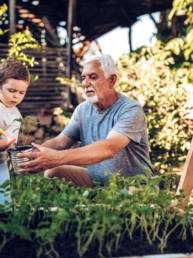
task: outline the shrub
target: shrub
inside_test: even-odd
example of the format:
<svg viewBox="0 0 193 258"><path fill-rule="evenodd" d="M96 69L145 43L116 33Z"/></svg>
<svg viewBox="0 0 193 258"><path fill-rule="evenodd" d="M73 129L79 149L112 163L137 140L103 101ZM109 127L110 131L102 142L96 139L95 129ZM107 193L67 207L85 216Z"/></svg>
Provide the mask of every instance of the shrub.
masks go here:
<svg viewBox="0 0 193 258"><path fill-rule="evenodd" d="M120 71L120 77L118 89L122 91L127 95L139 100L144 107L147 117L152 161L157 168L159 168L160 172L164 172L168 167L168 165L178 166L185 159L192 135L193 131L192 125L193 113L193 100L191 96L193 89L193 50L192 46L193 36L193 31L192 26L193 22L192 1L186 0L175 0L173 8L170 14L170 19L181 10L188 17L185 21L185 35L180 37L171 39L167 42L162 42L157 40L156 44L151 48L143 47L127 55L125 55L120 59L118 64Z"/></svg>
<svg viewBox="0 0 193 258"><path fill-rule="evenodd" d="M180 161L184 160L188 147L189 149L190 140L192 133L192 129L188 126L187 121L186 112L187 94L185 90L185 86L189 85L189 81L188 77L190 69L183 67L173 70L169 66L174 60L167 54L166 47L163 43L158 42L153 48L143 48L134 53L124 56L120 59L119 66L121 74L121 78L118 85L118 89L122 91L129 96L138 99L142 104L146 113L149 132L149 138L150 142L152 159L155 165L162 169L165 165L178 163Z"/></svg>

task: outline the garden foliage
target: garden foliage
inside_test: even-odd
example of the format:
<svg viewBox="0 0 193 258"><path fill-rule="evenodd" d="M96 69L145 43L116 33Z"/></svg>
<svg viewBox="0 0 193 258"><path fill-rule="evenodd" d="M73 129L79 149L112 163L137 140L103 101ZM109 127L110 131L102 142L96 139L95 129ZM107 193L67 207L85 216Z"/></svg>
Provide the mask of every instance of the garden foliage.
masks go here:
<svg viewBox="0 0 193 258"><path fill-rule="evenodd" d="M13 212L8 213L0 222L0 252L5 255L10 252L9 246L19 239L24 241L23 252L25 249L25 242L31 245L31 253L34 249L37 257L91 257L95 257L110 256L124 250L122 247L127 242L126 254L134 250L127 250L132 248L132 241L136 246L136 241L144 242L146 246L136 252L143 254L147 251L147 247L153 246L153 252L158 253L163 252L167 250L167 245L173 238L178 239L182 243L187 240L187 235L191 240L193 235L192 212L192 206L189 206L184 215L180 215L178 209L171 208L173 201L179 200L180 196L175 196L174 192L170 190L176 185L176 178L171 176L150 178L143 176L138 176L125 179L115 176L106 188L101 187L91 188L77 188L70 184L64 184L61 180L57 179L50 180L39 176L21 177L13 178L12 182ZM170 251L176 247L169 244ZM130 240L130 248L128 248L128 244ZM17 251L14 256L17 257Z"/></svg>
<svg viewBox="0 0 193 258"><path fill-rule="evenodd" d="M9 50L8 57L12 58L16 58L16 59L21 61L25 63L30 66L33 66L36 62L35 63L35 58L26 53L25 50L28 50L38 48L39 46L37 42L33 37L32 33L29 30L29 29L24 30L26 31L14 33L10 38L9 41Z"/></svg>
<svg viewBox="0 0 193 258"><path fill-rule="evenodd" d="M184 1L178 0L174 2L174 7L170 15L170 19L182 9L187 16L184 27L186 32L183 36L171 39L167 42L159 41L152 47L143 47L127 55L124 55L119 61L120 78L118 88L127 95L139 100L144 107L146 113L148 126L152 160L155 166L162 172L168 168L168 165L179 166L180 162L185 160L192 136L193 131L192 127L193 111L193 100L192 96L193 90L193 28L192 26L193 22L192 1Z"/></svg>
<svg viewBox="0 0 193 258"><path fill-rule="evenodd" d="M5 18L5 15L8 9L6 4L4 4L0 6L0 19L1 23ZM0 36L7 32L9 30L3 30L1 27L0 29Z"/></svg>
<svg viewBox="0 0 193 258"><path fill-rule="evenodd" d="M38 42L37 42L27 27L24 31L15 33L10 36L9 41L9 50L7 58L15 58L23 62L27 65L32 66L36 63L34 57L30 55L25 52L27 50L38 48L39 46ZM5 14L7 13L8 9L7 5L5 4L4 4L0 6L0 21L3 21L5 18ZM3 31L0 27L0 36L9 31L8 29L4 29Z"/></svg>
<svg viewBox="0 0 193 258"><path fill-rule="evenodd" d="M10 257L14 252L14 257L20 257L29 249L26 257L96 257L126 255L167 252L177 252L180 245L193 239L192 204L187 208L184 215L179 214L178 207L172 208L174 203L178 202L181 196L174 196L178 180L177 176L157 176L153 178L142 176L138 176L125 179L115 176L105 188L98 187L94 188L77 188L58 179L49 180L40 176L12 176L11 181L12 196L13 202L11 207L0 207L0 252L2 257ZM173 9L170 15L170 19L182 9L187 15L184 29L185 33L177 38L165 42L159 41L151 48L144 47L122 57L118 63L121 77L117 86L123 93L137 99L143 104L147 116L152 162L163 173L169 165L178 166L186 156L192 134L191 118L193 105L190 96L193 80L193 55L192 42L193 38L192 23L192 0L175 0ZM10 40L10 56L18 58L32 65L35 61L22 54L26 48L33 48L36 44L30 32L28 31L21 34L14 34ZM31 129L36 122L29 120L26 124L25 130ZM191 244L187 249L183 245L183 251L192 252L193 248ZM0 16L6 11L4 5L4 9L0 8ZM0 191L6 191L6 185L0 187ZM21 253L19 254L19 247L21 247ZM172 244L173 238L176 245Z"/></svg>

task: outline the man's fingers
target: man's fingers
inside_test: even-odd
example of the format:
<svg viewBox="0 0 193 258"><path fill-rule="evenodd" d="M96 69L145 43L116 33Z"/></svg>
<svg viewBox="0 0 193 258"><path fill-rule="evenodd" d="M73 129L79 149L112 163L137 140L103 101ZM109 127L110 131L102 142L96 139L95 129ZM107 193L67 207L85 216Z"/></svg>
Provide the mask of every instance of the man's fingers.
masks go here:
<svg viewBox="0 0 193 258"><path fill-rule="evenodd" d="M27 169L31 167L35 167L36 165L36 161L35 160L31 160L29 161L25 161L27 162L20 163L18 167L23 169Z"/></svg>
<svg viewBox="0 0 193 258"><path fill-rule="evenodd" d="M38 152L34 151L29 151L31 152L21 152L17 154L17 157L24 158L34 159L38 157Z"/></svg>
<svg viewBox="0 0 193 258"><path fill-rule="evenodd" d="M33 173L31 174L36 173L41 170L39 168L38 166L33 167L33 170L32 168L28 168L24 169L19 166L18 165L19 169L19 173L24 174Z"/></svg>
<svg viewBox="0 0 193 258"><path fill-rule="evenodd" d="M32 143L32 146L36 148L37 150L41 151L42 146L38 144L34 143Z"/></svg>
<svg viewBox="0 0 193 258"><path fill-rule="evenodd" d="M32 159L35 159L39 157L40 154L36 151L32 151L31 153L30 151L30 156L28 156Z"/></svg>
<svg viewBox="0 0 193 258"><path fill-rule="evenodd" d="M22 158L29 158L29 159L33 157L31 155L33 154L30 152L26 152L24 153L19 153L18 152L17 157Z"/></svg>
<svg viewBox="0 0 193 258"><path fill-rule="evenodd" d="M39 158L40 152L38 151L31 151L33 152L18 153L17 156L21 158L28 158L29 160L30 161L26 161L19 164L18 167L21 172L22 173L26 173L30 172L32 173L38 171L36 172L40 171L40 166L38 160L38 156Z"/></svg>

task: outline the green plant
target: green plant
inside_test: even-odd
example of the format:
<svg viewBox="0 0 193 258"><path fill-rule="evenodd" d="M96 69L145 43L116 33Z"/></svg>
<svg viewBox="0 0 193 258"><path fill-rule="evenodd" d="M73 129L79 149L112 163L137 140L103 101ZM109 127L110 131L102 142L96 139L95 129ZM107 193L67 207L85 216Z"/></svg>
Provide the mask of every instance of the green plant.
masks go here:
<svg viewBox="0 0 193 258"><path fill-rule="evenodd" d="M171 208L172 202L181 198L181 196L175 196L175 192L172 190L176 180L174 176L152 177L139 176L128 178L121 178L117 175L111 180L106 188L77 188L70 184L64 183L58 179L48 180L40 176L20 177L12 177L12 188L13 210L6 219L0 221L0 245L3 251L7 243L16 238L31 241L36 248L36 257L64 257L68 256L66 248L61 253L56 244L59 240L61 247L69 246L70 252L79 253L74 257L87 257L87 253L94 248L96 257L110 256L118 251L125 241L133 241L140 230L140 237L141 241L146 241L148 245L156 245L159 252L164 252L170 239L175 236L177 231L180 236L181 241L185 241L187 234L187 228L193 236L192 218L192 205L188 207L184 216L180 216L178 209Z"/></svg>
<svg viewBox="0 0 193 258"><path fill-rule="evenodd" d="M4 20L4 16L7 11L7 9L8 9L6 4L4 4L0 6L0 21L2 22ZM6 33L8 30L4 30L0 28L0 36Z"/></svg>
<svg viewBox="0 0 193 258"><path fill-rule="evenodd" d="M173 69L170 66L174 61L172 57L166 50L167 45L158 42L153 48L143 48L135 53L125 56L120 59L119 65L121 76L120 80L118 84L118 89L125 93L126 95L139 100L144 107L146 113L149 132L149 138L151 150L152 161L161 171L169 165L173 165L178 164L184 160L189 146L192 133L192 129L187 125L186 106L188 95L184 87L190 85L189 74L190 69L184 67Z"/></svg>
<svg viewBox="0 0 193 258"><path fill-rule="evenodd" d="M35 58L26 53L25 50L34 49L38 48L39 46L39 45L35 39L33 38L32 33L28 30L30 29L27 29L22 32L18 32L13 34L10 38L9 43L9 50L8 57L15 58L22 61L27 64L31 66L32 66L35 64L37 64L37 62L35 62Z"/></svg>
<svg viewBox="0 0 193 258"><path fill-rule="evenodd" d="M36 117L28 115L29 116L25 116L23 119L20 119L21 125L21 127L19 131L19 136L18 141L19 145L23 145L30 144L34 139L33 135L34 135L35 131L36 132L39 125L39 123Z"/></svg>
<svg viewBox="0 0 193 258"><path fill-rule="evenodd" d="M19 32L12 34L9 40L9 48L8 57L11 58L15 58L22 61L23 62L27 65L33 66L36 63L35 58L26 53L26 50L33 49L40 47L38 43L34 38L32 34L29 30L27 27L23 32ZM5 4L4 4L0 6L0 19L3 20L4 18L4 14L7 13L8 9L7 5ZM0 36L8 32L8 29L4 30L0 28Z"/></svg>
<svg viewBox="0 0 193 258"><path fill-rule="evenodd" d="M168 40L167 42L157 41L153 47L144 47L124 56L119 60L118 64L121 76L118 85L118 89L127 95L139 100L144 107L146 113L149 132L149 137L151 153L151 157L154 165L162 172L168 170L171 172L170 166L179 167L185 158L190 145L190 141L193 133L192 122L192 111L193 107L191 98L193 86L193 49L192 44L193 38L192 19L193 15L192 6L192 0L175 0L169 18L171 20L173 16L183 13L186 17L184 26L186 31L185 35Z"/></svg>
<svg viewBox="0 0 193 258"><path fill-rule="evenodd" d="M192 123L192 113L193 107L191 93L193 86L193 68L192 64L193 58L193 49L192 45L193 37L193 13L192 9L193 5L191 0L175 0L169 16L169 22L174 16L183 15L185 16L183 27L184 34L165 42L157 40L156 44L152 47L143 47L127 55L125 55L119 60L118 65L120 72L120 77L118 89L127 95L139 100L144 107L146 113L149 132L149 137L151 153L151 157L154 165L158 168L160 172L164 172L169 166L178 167L185 159L189 147L193 132Z"/></svg>

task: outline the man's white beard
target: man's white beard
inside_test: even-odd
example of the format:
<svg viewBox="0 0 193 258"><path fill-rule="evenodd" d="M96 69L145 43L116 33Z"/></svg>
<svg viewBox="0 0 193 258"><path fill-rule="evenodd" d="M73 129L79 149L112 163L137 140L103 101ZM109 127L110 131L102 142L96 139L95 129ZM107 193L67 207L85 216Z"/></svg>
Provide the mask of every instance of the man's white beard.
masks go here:
<svg viewBox="0 0 193 258"><path fill-rule="evenodd" d="M93 104L98 103L99 99L98 101L98 96L96 95L92 96L86 96L86 98L89 102Z"/></svg>

